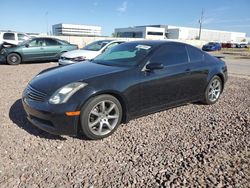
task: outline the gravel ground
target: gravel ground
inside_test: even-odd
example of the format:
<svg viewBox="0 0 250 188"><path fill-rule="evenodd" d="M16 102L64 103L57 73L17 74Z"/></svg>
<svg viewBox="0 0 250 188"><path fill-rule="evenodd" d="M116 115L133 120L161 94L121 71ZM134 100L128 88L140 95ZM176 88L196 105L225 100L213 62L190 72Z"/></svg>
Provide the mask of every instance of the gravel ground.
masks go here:
<svg viewBox="0 0 250 188"><path fill-rule="evenodd" d="M218 103L211 106L196 104L191 104L158 113L134 120L120 127L111 137L97 141L88 141L66 136L53 136L34 127L26 120L20 99L22 91L32 77L41 70L57 65L52 63L40 63L36 64L25 64L17 66L0 65L0 79L2 80L0 96L0 124L1 128L0 139L0 187L136 187L184 187L250 187L250 80L234 77L230 77L225 90Z"/></svg>

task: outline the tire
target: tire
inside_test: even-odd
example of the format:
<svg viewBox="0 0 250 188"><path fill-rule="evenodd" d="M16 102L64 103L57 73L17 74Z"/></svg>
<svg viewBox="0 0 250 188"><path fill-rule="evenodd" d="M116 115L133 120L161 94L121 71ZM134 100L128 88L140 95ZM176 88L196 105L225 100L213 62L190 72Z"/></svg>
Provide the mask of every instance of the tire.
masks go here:
<svg viewBox="0 0 250 188"><path fill-rule="evenodd" d="M22 60L20 55L19 55L15 53L10 53L7 57L7 63L11 65L16 65L20 64Z"/></svg>
<svg viewBox="0 0 250 188"><path fill-rule="evenodd" d="M100 95L91 99L83 106L81 110L80 123L83 135L85 138L93 140L100 139L107 137L113 133L118 127L120 125L122 118L122 107L119 101L114 97L110 95Z"/></svg>
<svg viewBox="0 0 250 188"><path fill-rule="evenodd" d="M222 87L223 87L221 78L217 76L215 76L210 80L209 84L208 84L204 95L205 95L203 103L209 105L213 104L217 102L222 92Z"/></svg>

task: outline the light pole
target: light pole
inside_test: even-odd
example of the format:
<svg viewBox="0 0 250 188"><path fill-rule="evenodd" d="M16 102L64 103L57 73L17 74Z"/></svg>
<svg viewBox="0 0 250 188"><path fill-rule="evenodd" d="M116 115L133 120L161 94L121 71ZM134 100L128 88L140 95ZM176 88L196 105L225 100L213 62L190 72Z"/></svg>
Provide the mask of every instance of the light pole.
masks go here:
<svg viewBox="0 0 250 188"><path fill-rule="evenodd" d="M204 9L202 9L201 18L200 16L199 23L199 40L201 40L201 31L204 17Z"/></svg>

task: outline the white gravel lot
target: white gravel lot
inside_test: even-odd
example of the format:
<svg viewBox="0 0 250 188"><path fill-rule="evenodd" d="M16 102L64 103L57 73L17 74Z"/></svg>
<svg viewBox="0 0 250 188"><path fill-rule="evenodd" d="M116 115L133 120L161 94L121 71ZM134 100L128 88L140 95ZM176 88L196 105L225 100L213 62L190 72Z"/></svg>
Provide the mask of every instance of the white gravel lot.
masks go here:
<svg viewBox="0 0 250 188"><path fill-rule="evenodd" d="M250 187L250 80L231 76L220 99L215 105L210 106L198 104L190 104L137 119L119 127L113 135L105 139L97 141L88 141L66 136L54 136L40 130L31 125L27 120L20 100L23 89L31 78L40 71L56 65L55 63L38 63L34 64L24 64L17 66L0 65L1 90L0 95L0 124L1 128L0 139L0 187L125 187Z"/></svg>

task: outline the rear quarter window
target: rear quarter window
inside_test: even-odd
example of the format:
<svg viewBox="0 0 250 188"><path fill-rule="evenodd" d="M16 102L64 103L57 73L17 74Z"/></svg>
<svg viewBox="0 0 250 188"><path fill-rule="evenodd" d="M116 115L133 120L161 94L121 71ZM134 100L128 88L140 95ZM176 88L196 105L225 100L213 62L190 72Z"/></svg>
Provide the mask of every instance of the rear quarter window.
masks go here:
<svg viewBox="0 0 250 188"><path fill-rule="evenodd" d="M195 48L195 47L190 46L186 46L187 48L188 53L190 61L191 62L202 62L204 59L204 55L200 50Z"/></svg>
<svg viewBox="0 0 250 188"><path fill-rule="evenodd" d="M4 33L3 35L3 39L8 40L15 40L15 34L13 33Z"/></svg>

